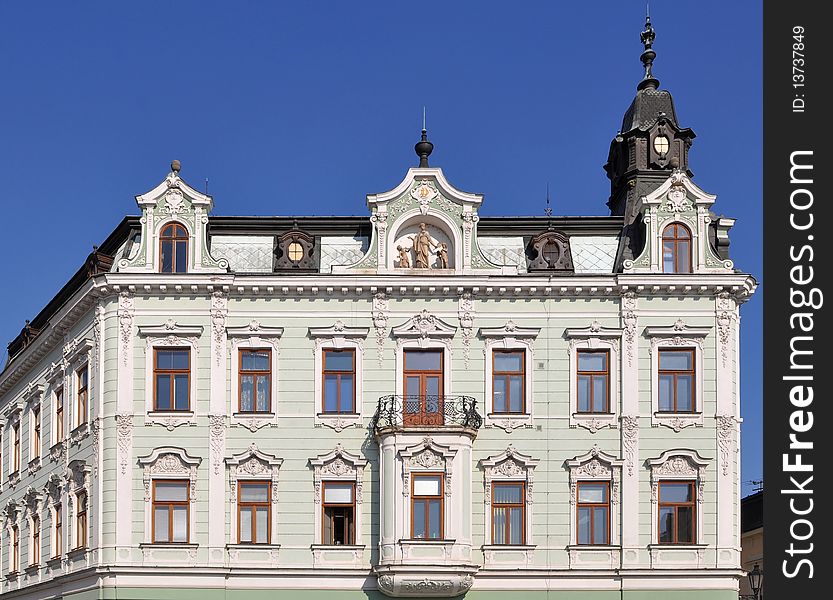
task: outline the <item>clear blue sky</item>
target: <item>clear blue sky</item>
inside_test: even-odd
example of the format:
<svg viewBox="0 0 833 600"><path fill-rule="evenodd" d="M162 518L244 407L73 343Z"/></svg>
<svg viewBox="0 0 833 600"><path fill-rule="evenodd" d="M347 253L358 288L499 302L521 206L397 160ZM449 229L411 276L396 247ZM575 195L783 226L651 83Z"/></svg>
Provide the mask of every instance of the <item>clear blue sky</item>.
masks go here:
<svg viewBox="0 0 833 600"><path fill-rule="evenodd" d="M416 160L413 150L421 124L422 105L427 105L429 134L436 147L431 159L461 189L485 193L483 214L542 214L547 182L558 214L605 214L610 185L601 167L641 76L639 33L644 23L645 2L635 0L592 2L425 2L7 2L0 5L2 219L0 241L6 275L0 302L0 339L5 346L46 303L126 214L138 214L133 195L149 190L163 178L173 157L182 160L182 176L201 190L207 177L218 215L323 214L366 214L364 194L391 189ZM761 279L761 117L761 3L704 0L697 2L654 2L651 11L656 33L654 74L674 96L679 122L697 132L690 158L696 184L718 197L714 211L739 219L731 234L731 254L737 266ZM761 289L742 309L743 481L761 478L761 396L762 297Z"/></svg>

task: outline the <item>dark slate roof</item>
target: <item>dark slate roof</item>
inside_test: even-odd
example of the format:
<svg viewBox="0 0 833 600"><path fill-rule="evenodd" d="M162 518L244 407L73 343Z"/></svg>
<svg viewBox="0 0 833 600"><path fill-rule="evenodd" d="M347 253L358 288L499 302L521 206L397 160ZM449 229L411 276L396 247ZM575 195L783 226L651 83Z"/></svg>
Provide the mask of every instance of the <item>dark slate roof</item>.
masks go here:
<svg viewBox="0 0 833 600"><path fill-rule="evenodd" d="M760 491L741 499L741 532L745 533L763 527L763 491Z"/></svg>
<svg viewBox="0 0 833 600"><path fill-rule="evenodd" d="M621 128L623 134L635 129L646 131L656 123L658 115L662 112L673 125L679 129L672 97L668 90L658 90L651 87L647 87L638 91L636 96L625 114Z"/></svg>

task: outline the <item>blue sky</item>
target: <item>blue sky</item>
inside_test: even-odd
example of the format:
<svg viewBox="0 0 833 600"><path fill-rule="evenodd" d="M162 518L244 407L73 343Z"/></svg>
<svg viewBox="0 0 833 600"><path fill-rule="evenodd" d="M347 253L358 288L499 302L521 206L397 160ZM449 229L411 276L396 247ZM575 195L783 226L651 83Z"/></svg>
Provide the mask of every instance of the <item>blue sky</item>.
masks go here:
<svg viewBox="0 0 833 600"><path fill-rule="evenodd" d="M182 160L182 176L200 190L208 181L218 215L317 214L366 214L364 195L392 188L416 160L413 150L426 104L430 139L436 144L431 160L460 189L485 193L483 214L542 214L547 183L557 214L605 214L610 185L601 167L641 76L639 33L644 23L645 2L440 2L416 2L17 2L0 4L0 59L2 66L0 168L3 214L0 224L0 252L5 256L6 292L0 296L0 340L5 344L40 310L125 215L138 213L133 196L147 191L163 178L173 157ZM698 2L655 2L650 11L656 32L654 74L674 96L679 122L698 133L689 157L696 184L718 197L715 212L739 219L731 234L731 254L737 266L762 280L761 201L761 3L702 0ZM761 400L762 296L761 289L742 309L743 480L761 479Z"/></svg>

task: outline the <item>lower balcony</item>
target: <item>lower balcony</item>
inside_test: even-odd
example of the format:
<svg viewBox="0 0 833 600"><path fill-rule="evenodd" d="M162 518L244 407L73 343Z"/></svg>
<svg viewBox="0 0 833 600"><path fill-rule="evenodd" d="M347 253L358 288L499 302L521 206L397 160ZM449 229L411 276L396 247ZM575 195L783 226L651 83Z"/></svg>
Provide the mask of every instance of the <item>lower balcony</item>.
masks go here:
<svg viewBox="0 0 833 600"><path fill-rule="evenodd" d="M390 395L379 398L376 412L371 422L372 427L377 435L390 431L415 430L464 430L473 434L483 425L483 419L477 411L475 398L468 396L408 395Z"/></svg>

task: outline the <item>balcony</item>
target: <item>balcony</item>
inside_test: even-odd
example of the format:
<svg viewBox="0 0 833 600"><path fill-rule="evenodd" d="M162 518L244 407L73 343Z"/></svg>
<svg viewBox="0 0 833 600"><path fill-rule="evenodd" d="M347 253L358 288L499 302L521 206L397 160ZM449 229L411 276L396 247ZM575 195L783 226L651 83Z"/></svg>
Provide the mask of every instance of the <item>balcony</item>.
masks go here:
<svg viewBox="0 0 833 600"><path fill-rule="evenodd" d="M412 429L454 429L459 428L477 431L482 425L483 421L476 409L476 399L470 396L390 395L379 398L376 412L372 419L371 424L377 435L388 430L397 431Z"/></svg>

